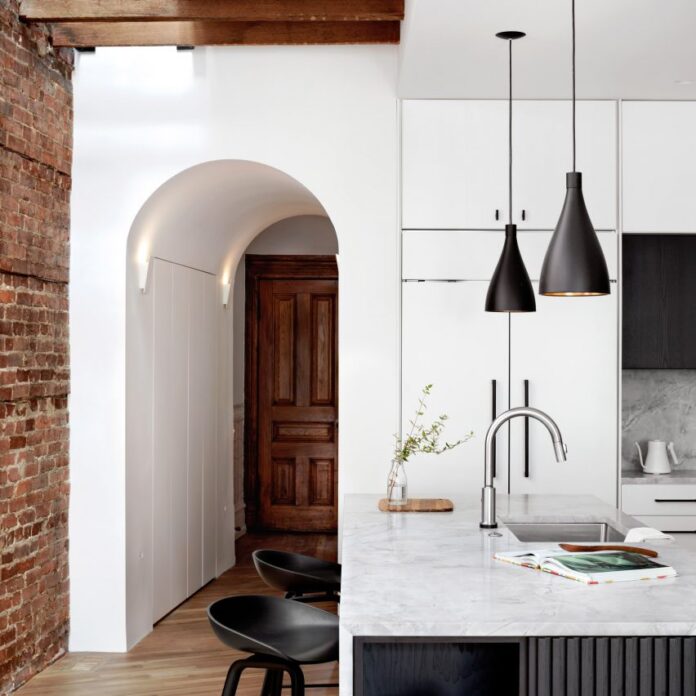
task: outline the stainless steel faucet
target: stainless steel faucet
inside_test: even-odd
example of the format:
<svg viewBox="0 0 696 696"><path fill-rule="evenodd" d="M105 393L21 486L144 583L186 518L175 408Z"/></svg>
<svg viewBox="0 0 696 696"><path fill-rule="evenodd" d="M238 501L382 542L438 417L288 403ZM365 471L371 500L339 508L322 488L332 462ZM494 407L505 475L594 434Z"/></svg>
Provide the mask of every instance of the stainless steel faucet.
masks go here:
<svg viewBox="0 0 696 696"><path fill-rule="evenodd" d="M484 485L482 491L482 511L480 528L496 528L496 491L493 480L492 461L492 455L494 439L497 432L503 424L516 417L530 417L539 421L548 429L553 443L556 459L559 463L566 460L567 449L563 441L561 433L557 425L549 415L537 409L529 407L517 407L504 412L497 417L491 424L486 434L485 445Z"/></svg>

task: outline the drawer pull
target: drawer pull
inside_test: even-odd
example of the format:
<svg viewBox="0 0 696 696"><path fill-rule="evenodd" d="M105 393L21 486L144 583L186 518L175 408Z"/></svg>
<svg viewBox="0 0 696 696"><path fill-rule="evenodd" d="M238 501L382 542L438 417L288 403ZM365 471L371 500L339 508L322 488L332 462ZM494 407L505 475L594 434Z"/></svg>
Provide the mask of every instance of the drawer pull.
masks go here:
<svg viewBox="0 0 696 696"><path fill-rule="evenodd" d="M657 503L696 503L696 498L686 499L672 499L656 498L653 500Z"/></svg>
<svg viewBox="0 0 696 696"><path fill-rule="evenodd" d="M661 530L666 534L692 534L696 533L696 530Z"/></svg>

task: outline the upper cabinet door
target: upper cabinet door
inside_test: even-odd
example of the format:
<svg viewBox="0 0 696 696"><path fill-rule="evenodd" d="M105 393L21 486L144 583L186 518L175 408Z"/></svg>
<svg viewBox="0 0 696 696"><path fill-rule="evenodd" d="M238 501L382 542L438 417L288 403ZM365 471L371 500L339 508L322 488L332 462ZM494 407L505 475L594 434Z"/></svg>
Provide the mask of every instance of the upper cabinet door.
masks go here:
<svg viewBox="0 0 696 696"><path fill-rule="evenodd" d="M696 206L692 205L696 179L696 102L624 102L622 109L623 173L623 231L652 233L675 232L696 232Z"/></svg>
<svg viewBox="0 0 696 696"><path fill-rule="evenodd" d="M514 173L513 206L513 220L522 229L554 229L558 221L566 194L566 173L572 170L572 105L570 101L520 101L513 104L513 169ZM577 103L577 171L582 172L584 195L590 217L596 229L613 230L617 228L617 122L616 103L608 101L583 101Z"/></svg>
<svg viewBox="0 0 696 696"><path fill-rule="evenodd" d="M501 228L507 207L507 106L503 101L416 100L403 102L402 189L403 207L402 227L408 229L488 229Z"/></svg>

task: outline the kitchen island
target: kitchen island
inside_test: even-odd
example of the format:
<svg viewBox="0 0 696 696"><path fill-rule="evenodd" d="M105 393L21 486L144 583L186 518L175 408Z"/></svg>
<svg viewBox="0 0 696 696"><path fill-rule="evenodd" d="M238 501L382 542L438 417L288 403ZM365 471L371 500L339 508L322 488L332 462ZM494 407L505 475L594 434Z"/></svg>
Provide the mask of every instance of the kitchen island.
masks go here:
<svg viewBox="0 0 696 696"><path fill-rule="evenodd" d="M356 495L346 497L343 520L342 557L340 696L387 696L402 693L458 694L515 693L531 695L577 693L696 694L696 585L696 555L674 543L656 542L650 546L660 552L660 561L677 569L678 578L591 586L493 560L495 551L554 546L547 542L521 543L503 522L604 522L623 534L641 523L591 496L534 495L498 496L498 530L479 530L480 503L477 498L454 498L455 510L450 513L382 513L377 510L378 496Z"/></svg>

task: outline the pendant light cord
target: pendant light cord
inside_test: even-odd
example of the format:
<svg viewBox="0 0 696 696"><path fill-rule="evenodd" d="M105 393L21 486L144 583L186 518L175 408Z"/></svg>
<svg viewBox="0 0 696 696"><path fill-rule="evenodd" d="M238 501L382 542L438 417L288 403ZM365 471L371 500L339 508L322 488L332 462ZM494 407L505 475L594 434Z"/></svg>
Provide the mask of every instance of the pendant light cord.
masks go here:
<svg viewBox="0 0 696 696"><path fill-rule="evenodd" d="M572 133L573 147L572 171L576 173L576 38L575 15L575 0L571 0L572 4Z"/></svg>
<svg viewBox="0 0 696 696"><path fill-rule="evenodd" d="M513 173L513 157L512 140L513 136L512 129L512 40L509 40L509 125L509 224L513 225L512 199Z"/></svg>

